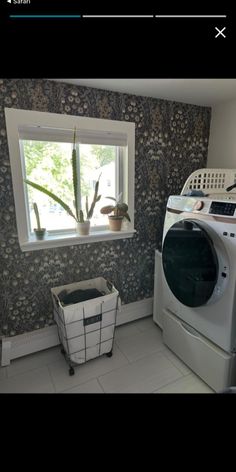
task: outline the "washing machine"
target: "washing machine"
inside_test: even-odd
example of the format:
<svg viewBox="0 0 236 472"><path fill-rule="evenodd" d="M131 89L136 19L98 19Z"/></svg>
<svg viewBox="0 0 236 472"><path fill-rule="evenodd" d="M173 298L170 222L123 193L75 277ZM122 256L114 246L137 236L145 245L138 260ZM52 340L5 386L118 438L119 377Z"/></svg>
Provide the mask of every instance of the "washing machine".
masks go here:
<svg viewBox="0 0 236 472"><path fill-rule="evenodd" d="M163 310L162 317L164 343L173 351L195 372L216 391L220 391L225 388L236 384L236 249L236 195L224 194L208 196L209 197L177 196L170 196L167 204L162 243L163 288L162 299Z"/></svg>

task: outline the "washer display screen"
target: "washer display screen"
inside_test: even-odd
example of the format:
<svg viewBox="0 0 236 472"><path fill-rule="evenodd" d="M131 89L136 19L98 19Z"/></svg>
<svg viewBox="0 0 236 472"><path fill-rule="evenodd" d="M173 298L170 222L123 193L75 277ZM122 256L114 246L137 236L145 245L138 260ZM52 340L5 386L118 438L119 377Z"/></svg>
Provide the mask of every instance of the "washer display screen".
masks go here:
<svg viewBox="0 0 236 472"><path fill-rule="evenodd" d="M211 204L209 212L211 214L216 214L220 215L233 216L235 211L236 205L235 203L214 201Z"/></svg>

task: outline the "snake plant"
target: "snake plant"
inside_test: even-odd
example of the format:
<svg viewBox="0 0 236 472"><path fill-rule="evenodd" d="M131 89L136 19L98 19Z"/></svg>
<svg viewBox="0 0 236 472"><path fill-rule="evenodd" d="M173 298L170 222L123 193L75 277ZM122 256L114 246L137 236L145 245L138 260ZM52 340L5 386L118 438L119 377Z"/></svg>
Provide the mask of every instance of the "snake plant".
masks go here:
<svg viewBox="0 0 236 472"><path fill-rule="evenodd" d="M37 225L37 230L39 231L43 230L42 229L40 222L40 218L38 208L37 203L33 203L33 207L35 214Z"/></svg>
<svg viewBox="0 0 236 472"><path fill-rule="evenodd" d="M46 232L46 228L42 228L41 225L40 221L40 217L38 209L37 203L34 202L33 205L33 211L34 209L37 224L37 228L34 228L34 230L36 237L37 240L43 240L45 236Z"/></svg>
<svg viewBox="0 0 236 472"><path fill-rule="evenodd" d="M77 168L76 143L76 127L74 130L72 158L71 162L72 164L73 192L74 190L74 204L75 210L70 207L60 198L57 195L46 188L28 179L24 179L24 182L29 185L45 194L56 202L77 222L84 223L84 215L83 211L79 209L78 202L78 179ZM87 219L91 219L93 215L94 209L96 204L100 199L102 195L98 195L99 183L100 175L95 185L94 197L90 207L90 209L88 203L88 197L86 197L86 213Z"/></svg>

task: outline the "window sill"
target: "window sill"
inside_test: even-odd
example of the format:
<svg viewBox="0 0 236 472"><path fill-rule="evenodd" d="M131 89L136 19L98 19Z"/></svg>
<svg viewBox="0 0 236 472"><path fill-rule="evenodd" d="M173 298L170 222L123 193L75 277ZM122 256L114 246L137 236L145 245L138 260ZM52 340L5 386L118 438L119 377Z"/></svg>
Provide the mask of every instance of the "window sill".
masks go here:
<svg viewBox="0 0 236 472"><path fill-rule="evenodd" d="M49 235L46 239L42 240L36 240L32 235L32 239L29 240L20 244L22 252L44 249L67 246L72 246L80 244L92 243L96 242L113 240L129 238L132 238L136 231L137 230L125 230L117 231L103 230L105 231L93 232L91 231L88 236L80 236L76 234L60 235Z"/></svg>

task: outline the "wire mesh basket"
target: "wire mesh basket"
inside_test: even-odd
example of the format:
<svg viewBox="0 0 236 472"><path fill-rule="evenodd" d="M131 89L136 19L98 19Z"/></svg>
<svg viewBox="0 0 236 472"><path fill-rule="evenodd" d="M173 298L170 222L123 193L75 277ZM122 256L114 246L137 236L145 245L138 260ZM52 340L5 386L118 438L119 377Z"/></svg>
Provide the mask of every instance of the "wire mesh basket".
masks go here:
<svg viewBox="0 0 236 472"><path fill-rule="evenodd" d="M74 366L85 362L96 357L106 354L110 358L112 354L117 313L120 304L119 293L112 283L101 277L58 287L51 288L54 310L54 318L57 325L59 337L62 345L62 351L69 366L69 370L70 376L74 374ZM63 306L59 295L64 291L71 293L76 290L84 290L92 288L98 290L102 295L95 298L80 302Z"/></svg>

